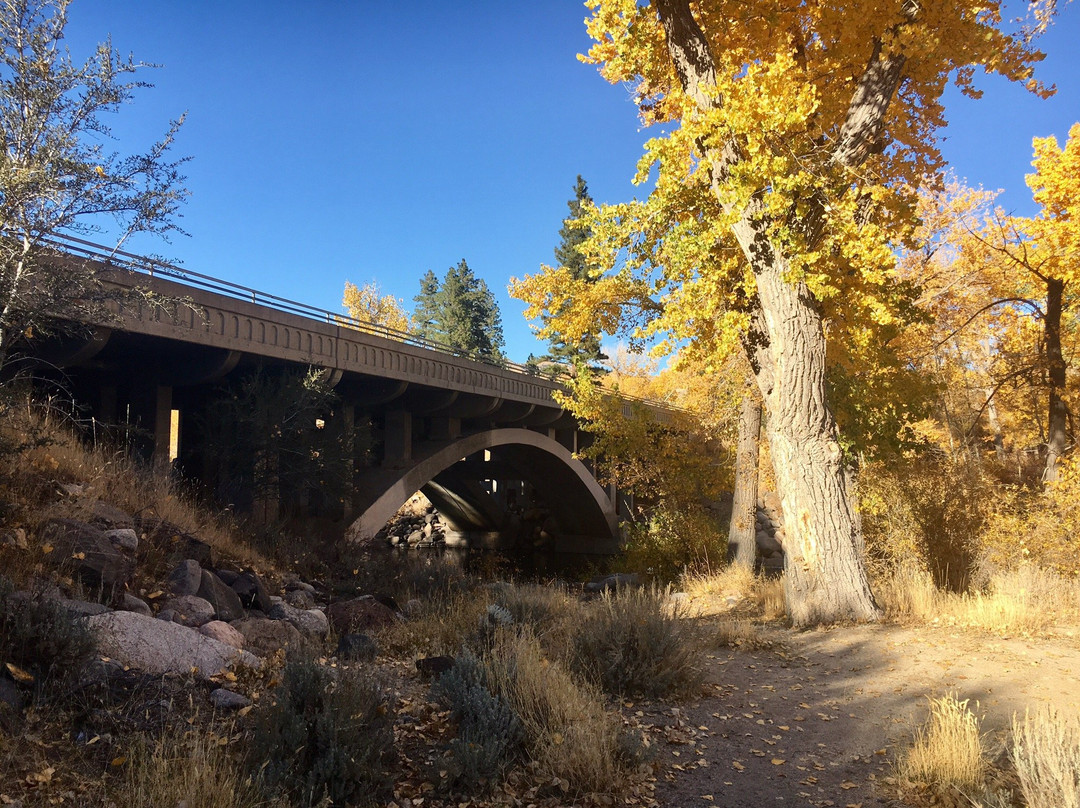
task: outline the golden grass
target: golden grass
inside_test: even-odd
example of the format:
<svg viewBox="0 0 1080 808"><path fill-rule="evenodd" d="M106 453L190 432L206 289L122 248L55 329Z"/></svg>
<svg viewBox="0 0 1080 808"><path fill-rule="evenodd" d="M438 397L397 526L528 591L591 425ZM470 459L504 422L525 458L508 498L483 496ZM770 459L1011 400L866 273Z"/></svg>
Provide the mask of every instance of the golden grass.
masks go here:
<svg viewBox="0 0 1080 808"><path fill-rule="evenodd" d="M899 761L899 773L904 780L930 785L941 792L959 791L964 794L981 790L986 770L986 762L981 741L979 720L968 708L968 700L959 701L952 694L930 700L930 713L925 725L917 731L913 745Z"/></svg>
<svg viewBox="0 0 1080 808"><path fill-rule="evenodd" d="M1013 726L1014 739L1012 756L1027 808L1080 808L1080 714L1074 713L1064 714L1047 707L1033 714L1027 712L1023 721L1014 719Z"/></svg>
<svg viewBox="0 0 1080 808"><path fill-rule="evenodd" d="M685 575L680 582L680 588L689 595L693 614L702 616L720 614L737 609L752 608L766 621L782 620L786 615L783 577L768 577L735 565L728 565L716 572L694 573Z"/></svg>
<svg viewBox="0 0 1080 808"><path fill-rule="evenodd" d="M747 620L721 618L714 623L708 624L704 629L706 642L716 647L740 648L744 650L751 650L771 645L762 635L759 627L752 622Z"/></svg>
<svg viewBox="0 0 1080 808"><path fill-rule="evenodd" d="M153 743L144 741L137 743L125 764L126 776L112 796L116 804L132 808L158 808L185 805L189 808L254 808L272 805L264 800L259 790L244 772L241 764L219 740L203 728L190 730L185 733L169 733Z"/></svg>
<svg viewBox="0 0 1080 808"><path fill-rule="evenodd" d="M1080 617L1080 581L1027 565L993 576L986 592L951 593L937 588L928 573L910 564L875 582L875 592L888 617L899 622L929 623L937 622L974 628L1001 634L1037 634L1046 632L1058 623L1075 623Z"/></svg>
<svg viewBox="0 0 1080 808"><path fill-rule="evenodd" d="M519 717L525 729L527 751L546 779L563 781L565 790L578 793L610 793L618 790L625 780L625 767L620 758L621 719L605 710L603 696L594 688L577 680L558 662L546 658L537 639L527 631L520 633L504 631L499 633L493 651L487 658L491 686L510 706Z"/></svg>

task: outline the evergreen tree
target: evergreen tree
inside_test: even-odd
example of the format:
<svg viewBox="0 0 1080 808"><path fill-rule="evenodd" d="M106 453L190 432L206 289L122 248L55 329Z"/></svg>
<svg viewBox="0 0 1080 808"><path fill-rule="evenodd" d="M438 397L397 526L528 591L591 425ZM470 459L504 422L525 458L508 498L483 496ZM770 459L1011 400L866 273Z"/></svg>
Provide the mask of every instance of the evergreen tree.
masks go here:
<svg viewBox="0 0 1080 808"><path fill-rule="evenodd" d="M458 265L450 268L441 283L431 270L421 280L421 291L414 299L416 304L414 319L416 332L425 338L446 344L464 355L477 356L485 360L498 361L503 359L504 339L500 313L494 296L484 280L476 277L464 259Z"/></svg>
<svg viewBox="0 0 1080 808"><path fill-rule="evenodd" d="M559 233L561 241L555 250L556 265L568 268L576 280L589 280L585 259L580 250L580 245L592 235L591 228L580 221L585 208L594 204L583 176L577 175L574 198L568 201L569 216L565 219ZM556 333L551 337L551 346L548 358L556 362L572 364L578 362L588 365L608 358L601 352L599 336L595 334L585 334L577 341L568 341L564 335ZM543 316L545 326L557 314Z"/></svg>

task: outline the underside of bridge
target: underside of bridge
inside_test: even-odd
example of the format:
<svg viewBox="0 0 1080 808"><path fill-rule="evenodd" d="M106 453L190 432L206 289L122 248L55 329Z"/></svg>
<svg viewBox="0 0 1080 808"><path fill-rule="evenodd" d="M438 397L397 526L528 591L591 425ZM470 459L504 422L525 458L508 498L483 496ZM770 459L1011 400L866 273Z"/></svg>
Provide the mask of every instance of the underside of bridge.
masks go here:
<svg viewBox="0 0 1080 808"><path fill-rule="evenodd" d="M347 538L362 541L372 539L415 491L423 491L455 531L450 540L475 546L539 544L559 552L613 553L618 547L617 517L607 493L600 487L583 463L555 439L530 429L506 428L485 431L454 440L418 446L414 451L412 465L393 474L371 474L362 486L370 500L347 533Z"/></svg>

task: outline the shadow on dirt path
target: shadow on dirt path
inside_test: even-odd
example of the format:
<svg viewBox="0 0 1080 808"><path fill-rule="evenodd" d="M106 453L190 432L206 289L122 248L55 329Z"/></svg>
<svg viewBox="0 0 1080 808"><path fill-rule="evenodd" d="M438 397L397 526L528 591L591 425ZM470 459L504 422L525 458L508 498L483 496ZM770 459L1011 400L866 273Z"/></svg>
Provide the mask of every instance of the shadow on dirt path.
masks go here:
<svg viewBox="0 0 1080 808"><path fill-rule="evenodd" d="M883 779L892 775L897 756L928 712L928 698L951 693L971 701L972 710L982 719L992 753L1001 749L1013 715L1047 703L1076 710L1080 704L1080 646L1075 639L1008 639L949 628L910 628L878 624L804 632L767 628L765 635L772 647L751 651L723 649L709 656L707 696L678 708L635 704L623 708L651 727L662 764L656 795L662 806L721 806L725 808L762 808L766 806L834 806L849 808L904 804L885 797Z"/></svg>

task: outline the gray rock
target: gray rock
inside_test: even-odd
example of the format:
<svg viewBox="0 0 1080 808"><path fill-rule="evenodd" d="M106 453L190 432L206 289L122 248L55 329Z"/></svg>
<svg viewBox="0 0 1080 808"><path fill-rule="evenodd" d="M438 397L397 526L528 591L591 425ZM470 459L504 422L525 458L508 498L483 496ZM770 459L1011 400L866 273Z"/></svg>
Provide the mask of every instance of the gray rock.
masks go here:
<svg viewBox="0 0 1080 808"><path fill-rule="evenodd" d="M86 487L82 484L67 483L63 483L58 486L65 494L71 497L78 497L82 495Z"/></svg>
<svg viewBox="0 0 1080 808"><path fill-rule="evenodd" d="M317 592L314 586L297 578L293 578L286 582L285 587L286 591L301 590L305 591L313 595Z"/></svg>
<svg viewBox="0 0 1080 808"><path fill-rule="evenodd" d="M367 632L396 622L400 618L394 611L370 596L363 596L358 598L332 603L327 610L327 616L334 629L340 634L355 632Z"/></svg>
<svg viewBox="0 0 1080 808"><path fill-rule="evenodd" d="M608 575L595 577L585 584L584 591L592 594L615 590L623 586L636 587L640 585L639 576L635 573L616 573Z"/></svg>
<svg viewBox="0 0 1080 808"><path fill-rule="evenodd" d="M303 636L311 638L321 638L327 636L330 627L326 615L318 609L302 610L283 602L274 605L268 614L271 619L288 622L296 628Z"/></svg>
<svg viewBox="0 0 1080 808"><path fill-rule="evenodd" d="M240 573L233 570L221 569L216 569L215 574L227 585L232 587L235 581L240 577Z"/></svg>
<svg viewBox="0 0 1080 808"><path fill-rule="evenodd" d="M104 595L123 588L134 572L134 563L114 547L102 531L87 523L69 519L50 519L39 528L39 538L42 545L50 545L54 549L44 557L54 565L71 569L84 584Z"/></svg>
<svg viewBox="0 0 1080 808"><path fill-rule="evenodd" d="M282 649L297 648L303 644L302 636L296 627L286 620L274 620L267 618L246 618L241 620L234 621L229 625L243 635L245 648L255 654L266 656Z"/></svg>
<svg viewBox="0 0 1080 808"><path fill-rule="evenodd" d="M212 604L217 619L227 622L245 617L243 607L237 594L210 570L202 570L201 582L197 594Z"/></svg>
<svg viewBox="0 0 1080 808"><path fill-rule="evenodd" d="M273 605L268 592L260 577L252 571L245 571L229 584L235 593L236 592L244 608L255 609L267 614Z"/></svg>
<svg viewBox="0 0 1080 808"><path fill-rule="evenodd" d="M335 654L338 658L359 661L371 661L377 656L377 646L374 640L367 634L345 634L340 639Z"/></svg>
<svg viewBox="0 0 1080 808"><path fill-rule="evenodd" d="M168 622L175 622L180 623L180 615L175 610L163 608L156 616L156 619Z"/></svg>
<svg viewBox="0 0 1080 808"><path fill-rule="evenodd" d="M313 608L315 604L313 595L305 590L299 589L287 591L284 600L288 604L302 610Z"/></svg>
<svg viewBox="0 0 1080 808"><path fill-rule="evenodd" d="M184 595L166 600L162 607L162 613L170 611L177 615L173 619L185 626L196 628L214 619L215 611L213 605L203 598L196 595Z"/></svg>
<svg viewBox="0 0 1080 808"><path fill-rule="evenodd" d="M83 601L81 600L61 597L53 600L59 606L74 616L83 617L102 614L111 611L109 607L100 603Z"/></svg>
<svg viewBox="0 0 1080 808"><path fill-rule="evenodd" d="M420 658L415 661L415 666L423 678L428 679L436 678L454 667L455 659L449 656L433 656L435 657Z"/></svg>
<svg viewBox="0 0 1080 808"><path fill-rule="evenodd" d="M118 528L105 531L105 536L118 548L131 552L135 552L138 547L139 541L137 533L132 528Z"/></svg>
<svg viewBox="0 0 1080 808"><path fill-rule="evenodd" d="M198 676L207 678L236 667L260 668L262 663L257 657L177 624L153 619L130 612L111 612L106 614L85 618L88 625L97 632L99 652L123 664L154 674L176 673L189 674L194 667Z"/></svg>
<svg viewBox="0 0 1080 808"><path fill-rule="evenodd" d="M95 500L91 506L91 521L104 529L129 528L134 528L134 521L131 515L112 505L100 500Z"/></svg>
<svg viewBox="0 0 1080 808"><path fill-rule="evenodd" d="M222 688L218 688L211 692L210 696L210 700L214 707L221 710L238 710L251 705L251 700L242 694Z"/></svg>
<svg viewBox="0 0 1080 808"><path fill-rule="evenodd" d="M406 602L402 612L406 615L410 617L418 615L423 609L423 603L419 599L413 598Z"/></svg>
<svg viewBox="0 0 1080 808"><path fill-rule="evenodd" d="M407 539L408 543L413 544L417 543L423 540L424 538L423 532L419 530L414 530L408 535Z"/></svg>
<svg viewBox="0 0 1080 808"><path fill-rule="evenodd" d="M0 532L0 545L12 546L21 549L28 549L27 535L25 529L21 528L15 528L13 529Z"/></svg>
<svg viewBox="0 0 1080 808"><path fill-rule="evenodd" d="M179 596L196 594L201 584L202 574L202 569L198 561L191 559L180 562L167 578L166 587L171 594Z"/></svg>
<svg viewBox="0 0 1080 808"><path fill-rule="evenodd" d="M141 599L129 593L124 593L122 599L120 608L125 611L129 611L149 617L153 616L152 611L147 603Z"/></svg>

